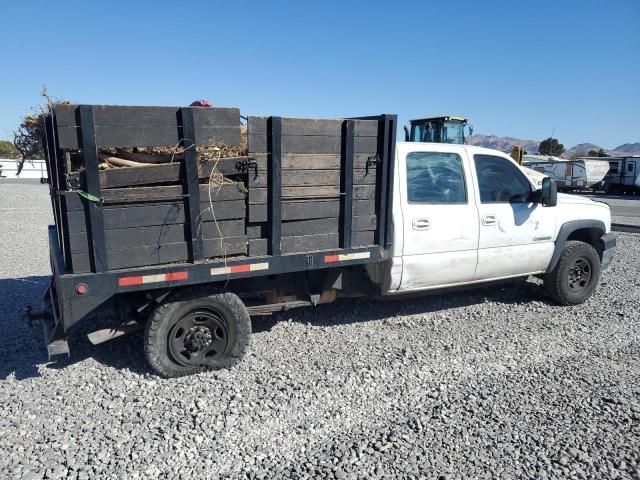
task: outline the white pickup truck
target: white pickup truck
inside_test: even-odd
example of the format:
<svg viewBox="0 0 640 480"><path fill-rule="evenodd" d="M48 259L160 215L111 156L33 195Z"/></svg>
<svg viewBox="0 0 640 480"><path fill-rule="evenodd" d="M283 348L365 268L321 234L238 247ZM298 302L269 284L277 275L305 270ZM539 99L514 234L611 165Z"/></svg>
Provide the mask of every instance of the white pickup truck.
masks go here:
<svg viewBox="0 0 640 480"><path fill-rule="evenodd" d="M556 193L555 184L547 178L541 191L520 166L508 156L498 151L472 146L418 143L397 143L395 174L393 185L393 222L394 242L391 248L391 258L384 277L373 277L384 283L384 294L390 294L476 284L484 282L536 275L542 275L548 294L559 304L576 304L584 301L595 291L601 271L608 266L614 256L616 241L612 231L609 205L583 197ZM367 268L373 272L375 264Z"/></svg>
<svg viewBox="0 0 640 480"><path fill-rule="evenodd" d="M200 120L199 132L219 135L207 125L220 115L235 124L225 128L240 135L238 109L201 110L167 107L124 107L75 105L47 117L48 132L58 128L58 135L48 135L47 162L56 225L48 227L52 275L42 311L25 310L24 320L42 319L49 355L70 354L66 334L80 322L89 323L96 315L113 320L108 329L94 331L89 338L96 344L137 328L144 328L144 351L151 367L162 376L172 377L235 364L244 356L251 331L250 316L327 303L341 296L385 296L475 285L534 275L542 277L550 298L564 306L584 302L596 289L601 272L612 261L616 247L608 205L580 197L560 194L550 178L532 180L526 171L501 152L471 146L423 143L395 143L397 119L394 115L331 120L248 117L248 156L223 159L225 173L234 179L218 187L222 199L213 201L207 172L216 170L220 159L197 164L195 151L186 151L180 164L100 171L96 147L135 146L134 138L143 146L176 144L174 126L182 136ZM85 171L71 172L65 158L81 144ZM201 203L200 192L209 192L209 202Z"/></svg>

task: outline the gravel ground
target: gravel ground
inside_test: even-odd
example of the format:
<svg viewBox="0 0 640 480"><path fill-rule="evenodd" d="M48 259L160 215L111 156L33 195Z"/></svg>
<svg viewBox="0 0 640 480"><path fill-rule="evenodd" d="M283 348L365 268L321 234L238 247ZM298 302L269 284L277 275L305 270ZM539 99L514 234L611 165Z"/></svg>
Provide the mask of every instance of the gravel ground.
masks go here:
<svg viewBox="0 0 640 480"><path fill-rule="evenodd" d="M538 282L531 281L469 292L393 301L347 301L309 311L296 311L254 322L252 353L235 369L164 381L148 372L138 334L93 347L79 337L72 345L73 359L61 364L46 363L40 331L18 324L15 313L27 302L35 303L45 286L48 267L45 226L50 218L50 205L45 187L0 184L0 285L6 301L0 315L0 477L9 478L413 478L640 478L640 349L638 312L640 308L640 237L636 234L620 234L618 260L604 275L596 295L583 306L569 308L550 305Z"/></svg>

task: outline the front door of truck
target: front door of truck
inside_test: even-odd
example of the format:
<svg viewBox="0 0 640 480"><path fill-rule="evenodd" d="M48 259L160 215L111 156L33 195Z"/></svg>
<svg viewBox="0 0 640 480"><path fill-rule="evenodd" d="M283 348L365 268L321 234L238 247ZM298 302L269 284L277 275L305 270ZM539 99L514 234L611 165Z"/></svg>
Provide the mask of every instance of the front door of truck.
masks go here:
<svg viewBox="0 0 640 480"><path fill-rule="evenodd" d="M478 193L476 199L480 218L478 256L478 264L474 280L487 280L540 272L546 269L552 256L554 248L555 212L552 207L546 208L539 204L530 202L530 196L534 187L526 176L510 159L496 155L474 154L473 161Z"/></svg>
<svg viewBox="0 0 640 480"><path fill-rule="evenodd" d="M474 201L474 192L466 153L461 149L453 149L445 145L424 147L413 144L398 144L400 188L399 194L403 221L402 277L398 291L418 290L472 281L476 267L478 240L478 214Z"/></svg>

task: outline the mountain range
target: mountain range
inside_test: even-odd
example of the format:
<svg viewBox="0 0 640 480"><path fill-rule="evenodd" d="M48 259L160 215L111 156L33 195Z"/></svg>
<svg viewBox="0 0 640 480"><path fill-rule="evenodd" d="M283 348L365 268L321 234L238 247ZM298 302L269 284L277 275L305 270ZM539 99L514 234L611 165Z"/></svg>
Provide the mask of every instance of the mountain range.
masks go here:
<svg viewBox="0 0 640 480"><path fill-rule="evenodd" d="M471 136L467 140L468 144L490 148L506 152L510 152L514 145L521 146L528 154L537 154L540 142L532 140L522 139L511 137L500 137L493 135L483 135L479 134ZM566 150L563 156L567 158L575 158L581 156L586 156L589 151L593 150L597 151L601 149L610 156L640 155L640 142L620 145L610 150L592 143L584 143L578 144Z"/></svg>

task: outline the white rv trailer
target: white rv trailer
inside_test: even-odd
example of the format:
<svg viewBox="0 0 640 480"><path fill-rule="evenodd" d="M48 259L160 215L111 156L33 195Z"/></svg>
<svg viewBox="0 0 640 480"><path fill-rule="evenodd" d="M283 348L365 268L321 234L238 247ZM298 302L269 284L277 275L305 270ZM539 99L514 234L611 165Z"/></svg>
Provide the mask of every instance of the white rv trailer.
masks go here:
<svg viewBox="0 0 640 480"><path fill-rule="evenodd" d="M43 183L46 181L47 175L46 165L44 160L37 159L31 160L26 160L22 169L19 175L17 174L18 170L19 161L15 159L0 159L0 175L2 178L15 179L19 178L22 179L39 179Z"/></svg>
<svg viewBox="0 0 640 480"><path fill-rule="evenodd" d="M600 160L592 159L582 159L562 161L556 161L528 162L528 167L546 175L555 180L559 189L566 190L570 190L591 189L595 190L601 188L605 177L609 171L610 165L604 158Z"/></svg>
<svg viewBox="0 0 640 480"><path fill-rule="evenodd" d="M604 188L607 193L640 193L640 156L633 156L635 157L608 158L610 169L604 181Z"/></svg>

